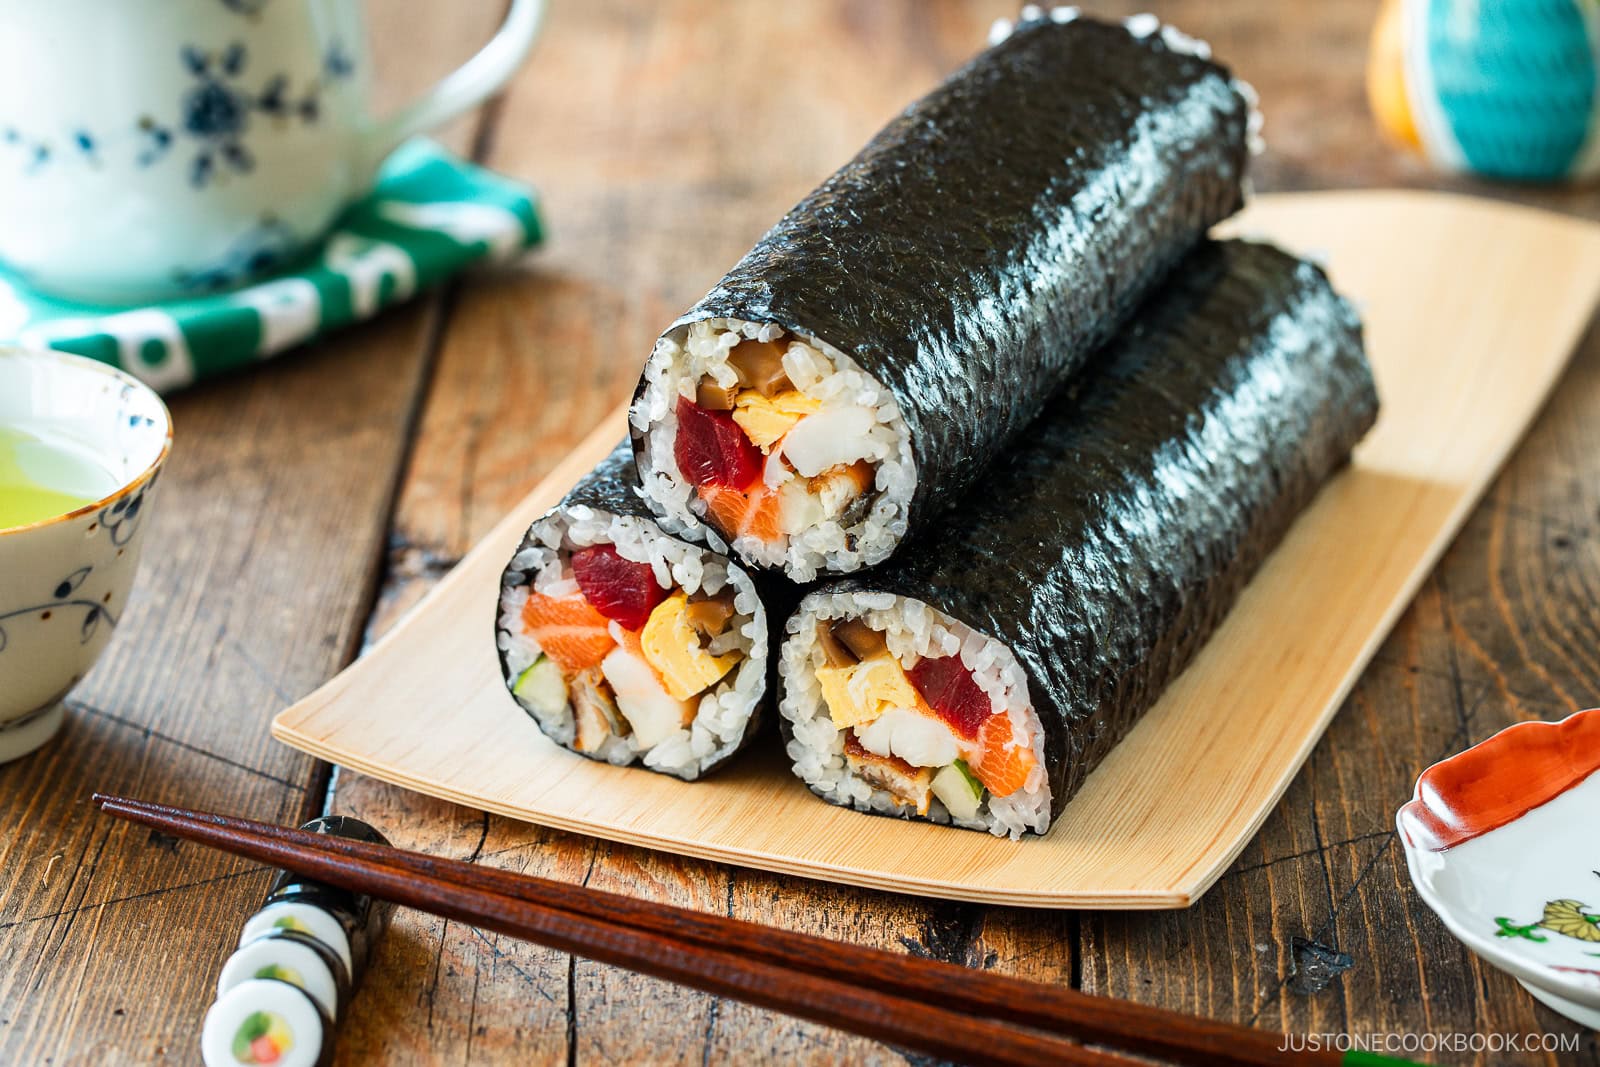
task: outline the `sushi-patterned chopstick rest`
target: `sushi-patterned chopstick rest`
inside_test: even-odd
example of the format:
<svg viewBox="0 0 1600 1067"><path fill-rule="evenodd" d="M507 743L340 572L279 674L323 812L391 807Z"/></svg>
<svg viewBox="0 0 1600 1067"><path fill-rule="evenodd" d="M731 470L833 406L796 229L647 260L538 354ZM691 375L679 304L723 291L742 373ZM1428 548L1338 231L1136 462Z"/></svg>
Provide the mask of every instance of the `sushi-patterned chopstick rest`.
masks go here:
<svg viewBox="0 0 1600 1067"><path fill-rule="evenodd" d="M453 156L434 143L418 139L403 146L386 161L371 193L348 210L311 260L283 261L287 244L270 218L225 261L194 272L192 298L146 307L92 306L62 302L28 290L26 279L0 269L0 339L73 352L119 366L163 393L255 363L349 323L363 320L481 261L503 261L540 242L542 232L533 189ZM263 280L243 284L265 271L273 271Z"/></svg>
<svg viewBox="0 0 1600 1067"><path fill-rule="evenodd" d="M332 1060L334 1024L365 971L392 915L394 905L280 870L259 911L245 923L238 948L223 967L218 982L218 998L207 1013L202 1033L202 1055L207 1067L236 1067L241 1064L272 1064L278 1067L321 1067ZM349 817L329 816L304 824L303 830L388 846L388 841L369 824Z"/></svg>

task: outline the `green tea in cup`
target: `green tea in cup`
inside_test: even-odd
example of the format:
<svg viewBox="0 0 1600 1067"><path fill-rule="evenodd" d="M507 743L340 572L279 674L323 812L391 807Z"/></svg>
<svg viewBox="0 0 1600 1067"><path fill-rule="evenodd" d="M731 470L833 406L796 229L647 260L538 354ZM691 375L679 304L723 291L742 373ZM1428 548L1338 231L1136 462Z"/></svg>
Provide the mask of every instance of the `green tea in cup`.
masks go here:
<svg viewBox="0 0 1600 1067"><path fill-rule="evenodd" d="M15 426L0 425L0 530L30 525L70 513L105 497L118 488L118 479L94 459L87 449L63 435Z"/></svg>
<svg viewBox="0 0 1600 1067"><path fill-rule="evenodd" d="M170 448L172 423L165 406L149 387L120 370L69 352L0 345L0 765L26 755L48 742L67 718L64 696L85 677L124 619L130 591L153 508L159 475Z"/></svg>

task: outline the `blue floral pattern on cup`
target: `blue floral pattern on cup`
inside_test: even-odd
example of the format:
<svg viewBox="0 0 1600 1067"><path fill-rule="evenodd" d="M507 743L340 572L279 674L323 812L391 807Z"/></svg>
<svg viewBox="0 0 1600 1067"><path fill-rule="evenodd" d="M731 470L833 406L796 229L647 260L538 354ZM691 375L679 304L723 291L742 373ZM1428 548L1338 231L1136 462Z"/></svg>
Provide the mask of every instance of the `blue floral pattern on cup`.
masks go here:
<svg viewBox="0 0 1600 1067"><path fill-rule="evenodd" d="M93 570L93 566L83 566L57 582L49 599L42 599L39 603L0 614L0 654L5 652L8 642L5 624L8 620L36 614L47 621L55 612L77 609L83 611L80 626L80 644L87 644L94 635L103 619L111 629L116 627L117 620L106 604L76 595Z"/></svg>
<svg viewBox="0 0 1600 1067"><path fill-rule="evenodd" d="M313 123L320 117L322 83L314 83L298 94L293 94L286 74L272 75L255 93L241 86L248 63L248 49L237 41L215 55L191 45L181 49L180 60L197 82L181 99L176 132L195 144L195 152L189 164L189 182L196 188L205 188L224 168L247 174L256 162L246 143L252 115L257 112L274 118ZM139 126L151 140L150 151L140 159L147 167L161 158L178 142L174 129L146 118Z"/></svg>
<svg viewBox="0 0 1600 1067"><path fill-rule="evenodd" d="M217 261L199 267L183 269L175 273L174 280L184 289L196 293L217 292L237 287L252 278L263 276L286 267L303 244L289 227L273 216L267 215L253 228L239 237Z"/></svg>
<svg viewBox="0 0 1600 1067"><path fill-rule="evenodd" d="M322 115L322 94L330 84L355 76L356 63L342 42L334 41L323 56L321 76L296 92L285 73L271 75L255 89L246 87L249 48L237 41L214 53L189 43L179 50L178 60L194 82L176 103L175 118L166 121L144 114L133 125L134 159L139 167L148 168L181 153L180 146L189 145L194 151L187 158L189 184L196 189L208 188L218 177L229 172L243 174L253 171L256 159L247 142L254 114L278 120L316 123ZM36 174L75 159L97 167L106 141L86 128L72 129L60 145L12 126L0 130L0 149L10 150L24 174ZM232 10L252 14L260 12L266 1L223 0Z"/></svg>
<svg viewBox="0 0 1600 1067"><path fill-rule="evenodd" d="M153 493L161 474L157 471L135 492L118 500L100 512L99 525L107 533L113 545L124 548L134 536L141 516L145 510L146 498Z"/></svg>

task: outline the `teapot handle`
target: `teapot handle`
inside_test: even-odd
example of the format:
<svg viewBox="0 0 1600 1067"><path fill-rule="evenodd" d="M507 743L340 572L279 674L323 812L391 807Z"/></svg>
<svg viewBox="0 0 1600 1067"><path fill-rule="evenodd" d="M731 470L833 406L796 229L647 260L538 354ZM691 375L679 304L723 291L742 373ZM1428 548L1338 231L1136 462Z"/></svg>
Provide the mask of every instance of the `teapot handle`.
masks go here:
<svg viewBox="0 0 1600 1067"><path fill-rule="evenodd" d="M477 105L502 87L523 62L542 26L547 0L511 0L505 20L498 32L479 52L417 100L377 123L365 136L365 173L371 174L387 155L408 138L436 127Z"/></svg>

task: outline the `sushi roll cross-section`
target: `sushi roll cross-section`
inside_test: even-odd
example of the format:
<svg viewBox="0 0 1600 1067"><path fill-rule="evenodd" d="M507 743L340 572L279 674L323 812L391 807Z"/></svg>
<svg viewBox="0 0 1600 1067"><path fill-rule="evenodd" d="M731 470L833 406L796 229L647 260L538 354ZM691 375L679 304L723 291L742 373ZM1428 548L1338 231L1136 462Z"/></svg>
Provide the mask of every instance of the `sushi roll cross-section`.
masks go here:
<svg viewBox="0 0 1600 1067"><path fill-rule="evenodd" d="M776 324L713 318L694 323L658 347L650 368L662 382L647 398L653 407L675 388L670 413L654 431L671 441L670 463L656 468L692 488L688 509L753 564L780 566L808 539L848 552L850 535L903 526L904 501L916 484L910 434L893 393L828 343L791 333ZM797 567L795 576L804 578L809 568Z"/></svg>
<svg viewBox="0 0 1600 1067"><path fill-rule="evenodd" d="M838 732L844 764L866 798L928 818L936 800L952 822L974 828L1036 826L1048 797L1042 759L1042 727L1030 703L1021 669L1006 646L912 599L841 595L807 600L807 639L796 640L791 653L796 658L790 684L797 703L825 708L828 726Z"/></svg>
<svg viewBox="0 0 1600 1067"><path fill-rule="evenodd" d="M560 506L535 522L506 570L501 591L497 638L505 680L517 702L553 741L585 756L619 765L635 764L691 780L723 763L744 746L756 726L768 691L769 621L764 598L749 573L720 554L664 533L638 498L631 451L624 442L577 485Z"/></svg>
<svg viewBox="0 0 1600 1067"><path fill-rule="evenodd" d="M281 931L296 932L313 938L330 949L348 973L355 977L365 966L364 957L359 961L353 949L352 926L343 916L302 898L270 901L247 920L242 930L239 943L241 947L256 939Z"/></svg>
<svg viewBox="0 0 1600 1067"><path fill-rule="evenodd" d="M794 771L818 796L867 811L936 821L1013 836L1044 832L1089 774L1191 660L1225 616L1249 578L1373 423L1378 403L1356 316L1317 268L1266 245L1226 241L1197 248L1083 375L1060 393L975 491L881 567L813 590L789 620L779 658L782 723Z"/></svg>
<svg viewBox="0 0 1600 1067"><path fill-rule="evenodd" d="M859 154L780 220L724 278L655 342L630 409L630 426L643 487L664 528L729 546L746 563L803 581L876 564L968 487L1211 226L1241 207L1253 118L1250 93L1196 43L1154 25L1053 17L1028 20L890 123Z"/></svg>
<svg viewBox="0 0 1600 1067"><path fill-rule="evenodd" d="M233 986L212 1005L204 1020L201 1039L202 1060L209 1067L326 1067L333 1059L333 1022L311 995L297 985L281 980L252 978Z"/></svg>
<svg viewBox="0 0 1600 1067"><path fill-rule="evenodd" d="M235 986L247 980L262 978L288 982L307 991L330 1018L337 1018L351 993L351 975L333 949L307 934L291 930L279 929L246 942L237 949L225 964L218 980L218 996L222 996Z"/></svg>

